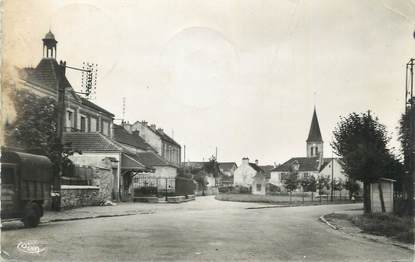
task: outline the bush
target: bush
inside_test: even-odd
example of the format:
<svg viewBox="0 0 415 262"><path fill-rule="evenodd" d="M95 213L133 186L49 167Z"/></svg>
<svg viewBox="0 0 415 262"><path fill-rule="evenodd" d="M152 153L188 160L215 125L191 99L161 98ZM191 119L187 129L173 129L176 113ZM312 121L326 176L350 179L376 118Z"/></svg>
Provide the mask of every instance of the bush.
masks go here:
<svg viewBox="0 0 415 262"><path fill-rule="evenodd" d="M267 193L271 193L280 192L282 191L280 187L272 184L268 184L267 189Z"/></svg>
<svg viewBox="0 0 415 262"><path fill-rule="evenodd" d="M234 191L234 187L230 186L228 187L219 187L218 189L219 193L230 193Z"/></svg>

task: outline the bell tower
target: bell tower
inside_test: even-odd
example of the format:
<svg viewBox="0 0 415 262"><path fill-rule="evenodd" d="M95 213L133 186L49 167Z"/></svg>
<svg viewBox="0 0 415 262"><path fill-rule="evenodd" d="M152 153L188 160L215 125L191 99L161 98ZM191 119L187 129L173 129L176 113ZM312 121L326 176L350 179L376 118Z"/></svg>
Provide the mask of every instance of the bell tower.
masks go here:
<svg viewBox="0 0 415 262"><path fill-rule="evenodd" d="M49 30L49 31L42 40L43 42L43 57L46 58L52 58L56 59L56 55L57 51L56 46L57 46L57 42L53 33Z"/></svg>
<svg viewBox="0 0 415 262"><path fill-rule="evenodd" d="M311 125L310 128L308 137L306 141L307 158L308 157L322 157L323 155L323 142L320 129L316 111L316 108L314 108Z"/></svg>

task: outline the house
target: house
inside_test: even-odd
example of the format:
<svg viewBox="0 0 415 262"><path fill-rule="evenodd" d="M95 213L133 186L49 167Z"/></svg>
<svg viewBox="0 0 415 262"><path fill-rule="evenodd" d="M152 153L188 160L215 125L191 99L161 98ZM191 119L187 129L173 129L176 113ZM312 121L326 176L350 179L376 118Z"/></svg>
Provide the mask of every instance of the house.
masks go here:
<svg viewBox="0 0 415 262"><path fill-rule="evenodd" d="M148 186L156 187L157 193L175 192L176 188L177 167L174 165L169 163L154 152L150 151L148 152L140 152L135 155L134 158L141 163L145 164L147 166L152 168L154 172L145 173L141 173L137 175L133 178L133 186L134 190L141 190L140 195L144 195L147 193L145 191Z"/></svg>
<svg viewBox="0 0 415 262"><path fill-rule="evenodd" d="M234 162L219 162L219 168L222 173L226 176L228 177L232 177L234 174L234 172L237 168L238 167L236 163Z"/></svg>
<svg viewBox="0 0 415 262"><path fill-rule="evenodd" d="M87 99L79 95L66 77L66 71L69 67L66 66L66 62L56 62L57 41L53 33L49 31L42 40L43 42L43 57L36 67L28 67L17 70L19 78L16 85L17 89L27 90L40 97L47 96L57 100L61 94L64 98L59 101L64 101L63 142L71 146L70 148L83 154L77 153L69 157L76 166L87 166L98 167L103 166L103 162L107 163L111 170L106 176L111 177L101 177L101 182L97 182L102 189L111 189L112 199L116 200L123 199L129 195L131 175L141 172L146 172L152 170L134 159L130 155L135 153L113 140L113 124L114 114L108 111Z"/></svg>
<svg viewBox="0 0 415 262"><path fill-rule="evenodd" d="M133 190L145 188L147 185L157 187L158 191L168 190L174 192L175 188L175 179L177 175L177 166L167 161L157 154L155 149L154 149L139 135L139 131L135 131L129 132L122 126L114 124L114 135L113 139L123 148L132 154L129 155L144 166L153 170L149 172L141 172L136 174L133 179Z"/></svg>
<svg viewBox="0 0 415 262"><path fill-rule="evenodd" d="M59 89L65 90L64 95L65 99L65 120L63 124L64 132L99 132L107 136L111 136L114 115L110 112L99 106L87 99L77 94L65 75L67 67L65 62L57 62L56 57L57 42L53 33L49 31L43 39L43 57L37 66L33 68L29 67L23 68L18 70L19 77L16 88L28 90L38 96L48 96L58 100Z"/></svg>
<svg viewBox="0 0 415 262"><path fill-rule="evenodd" d="M290 159L281 165L275 168L271 171L271 175L269 183L282 189L284 188L283 180L290 172L295 171L298 175L299 179L308 176L314 176L316 179L320 172L320 168L319 159L316 157L295 157Z"/></svg>
<svg viewBox="0 0 415 262"><path fill-rule="evenodd" d="M124 123L123 125L126 130L130 132L136 131L157 153L159 155L168 162L179 166L181 162L181 146L176 141L166 134L162 128L157 128L155 124L148 125L147 121L138 121L133 124Z"/></svg>
<svg viewBox="0 0 415 262"><path fill-rule="evenodd" d="M222 175L219 178L219 179L218 183L220 187L228 187L233 185L233 182L234 172L237 168L237 164L234 162L219 162L219 168Z"/></svg>
<svg viewBox="0 0 415 262"><path fill-rule="evenodd" d="M131 152L135 153L150 151L155 152L155 151L139 134L139 132L135 131L131 133L130 133L120 125L113 124L113 139L117 142L122 146Z"/></svg>
<svg viewBox="0 0 415 262"><path fill-rule="evenodd" d="M283 180L290 172L295 171L300 179L309 176L313 176L316 178L320 175L335 179L341 179L346 182L347 177L341 165L341 160L337 158L323 158L323 147L324 143L322 137L315 107L314 109L310 128L306 143L306 157L293 157L271 171L271 175L269 183L282 189L284 189Z"/></svg>
<svg viewBox="0 0 415 262"><path fill-rule="evenodd" d="M251 189L253 194L262 194L265 190L266 178L265 171L258 166L258 162L254 163L250 163L248 157L244 157L241 164L234 172L234 181L233 185L236 186L246 187Z"/></svg>
<svg viewBox="0 0 415 262"><path fill-rule="evenodd" d="M82 153L76 153L70 156L69 157L72 162L81 166L99 166L103 159L109 159L112 164L112 179L107 181L111 182L113 200L120 200L124 201L131 200L133 195L132 180L135 175L142 173L146 173L146 174L154 172L152 168L147 166L139 161L135 156L136 152L128 150L114 140L98 132L91 132L87 133L79 132L66 132L63 136L63 143L70 144L72 149Z"/></svg>

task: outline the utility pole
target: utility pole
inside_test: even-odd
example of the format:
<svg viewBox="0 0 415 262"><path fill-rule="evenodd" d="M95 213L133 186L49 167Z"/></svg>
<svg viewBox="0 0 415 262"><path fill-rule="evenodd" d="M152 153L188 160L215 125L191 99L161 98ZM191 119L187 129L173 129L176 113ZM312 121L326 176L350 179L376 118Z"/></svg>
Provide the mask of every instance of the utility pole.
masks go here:
<svg viewBox="0 0 415 262"><path fill-rule="evenodd" d="M65 107L65 87L62 82L62 77L64 77L65 68L66 64L65 62L61 62L58 67L59 69L57 82L58 92L58 98L57 105L58 103L57 118L57 133L58 141L62 147L62 151L63 151L63 131L64 127ZM63 171L62 154L63 152L59 152L57 156L58 165L58 169L53 182L53 194L54 196L52 200L52 206L55 211L61 211L61 179Z"/></svg>
<svg viewBox="0 0 415 262"><path fill-rule="evenodd" d="M333 153L332 151L331 167L331 200L333 203L334 187L334 160Z"/></svg>
<svg viewBox="0 0 415 262"><path fill-rule="evenodd" d="M186 145L184 145L184 149L183 153L184 151L184 155L183 158L184 158L183 161L185 167L186 163Z"/></svg>
<svg viewBox="0 0 415 262"><path fill-rule="evenodd" d="M90 75L87 85L87 92L75 92L77 93L86 95L88 97L92 89L96 84L96 79L94 83L92 81L91 69L81 69L74 67L67 66L65 61L60 61L59 66L59 70L57 74L57 79L58 99L57 103L58 107L57 114L57 136L61 149L57 157L58 167L57 173L55 173L53 184L53 191L52 206L55 211L61 211L61 179L63 172L63 159L62 155L64 150L64 144L63 137L66 115L65 96L66 98L66 86L64 86L64 82L62 81L65 77L66 72L66 68L67 68L79 71L86 72Z"/></svg>
<svg viewBox="0 0 415 262"><path fill-rule="evenodd" d="M406 79L405 102L405 113L408 118L409 123L409 152L408 159L406 159L408 168L407 179L407 189L408 211L408 215L413 216L414 214L414 192L415 162L415 125L415 104L413 76L414 72L415 59L412 57L406 65ZM408 77L408 72L409 74L409 80ZM415 32L414 35L415 38Z"/></svg>

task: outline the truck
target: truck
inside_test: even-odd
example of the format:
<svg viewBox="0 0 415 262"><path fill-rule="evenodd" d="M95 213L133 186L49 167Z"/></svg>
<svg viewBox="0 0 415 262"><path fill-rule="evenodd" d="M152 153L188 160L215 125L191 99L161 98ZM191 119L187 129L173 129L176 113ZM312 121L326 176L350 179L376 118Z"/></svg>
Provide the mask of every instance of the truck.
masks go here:
<svg viewBox="0 0 415 262"><path fill-rule="evenodd" d="M1 219L20 219L24 223L25 227L36 227L39 223L43 213L44 204L50 200L53 174L52 162L45 156L38 155L14 151L2 150L0 164L1 162Z"/></svg>

